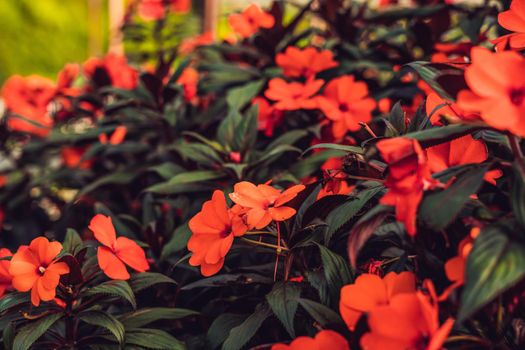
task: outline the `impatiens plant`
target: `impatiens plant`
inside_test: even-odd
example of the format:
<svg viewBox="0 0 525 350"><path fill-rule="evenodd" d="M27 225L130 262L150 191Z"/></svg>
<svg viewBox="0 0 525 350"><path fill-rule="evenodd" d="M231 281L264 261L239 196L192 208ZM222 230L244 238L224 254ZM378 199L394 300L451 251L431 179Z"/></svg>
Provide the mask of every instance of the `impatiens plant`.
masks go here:
<svg viewBox="0 0 525 350"><path fill-rule="evenodd" d="M523 146L525 109L525 1L355 1L321 0L304 3L274 1L267 9L249 3L243 11L227 15L230 32L222 39L209 32L181 40L191 2L140 0L131 2L123 22L126 55L112 53L77 64L67 64L55 81L37 76L9 78L1 89L5 108L0 123L0 320L5 349L282 349L436 350L441 349L520 349L525 347L525 236L525 159Z"/></svg>

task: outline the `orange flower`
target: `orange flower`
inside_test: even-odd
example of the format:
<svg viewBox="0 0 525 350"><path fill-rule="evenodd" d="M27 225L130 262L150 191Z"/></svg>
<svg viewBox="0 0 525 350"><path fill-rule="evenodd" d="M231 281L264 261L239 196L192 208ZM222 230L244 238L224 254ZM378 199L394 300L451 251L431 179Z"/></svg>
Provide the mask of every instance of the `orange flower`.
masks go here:
<svg viewBox="0 0 525 350"><path fill-rule="evenodd" d="M520 50L525 48L525 0L513 0L509 10L503 12L498 15L498 21L501 26L511 31L515 32L492 40L491 42L495 44L497 51L502 51L508 48L515 50Z"/></svg>
<svg viewBox="0 0 525 350"><path fill-rule="evenodd" d="M9 272L10 264L10 260L0 260L0 298L5 294L7 289L11 288L11 284L12 278L11 274ZM10 257L12 254L10 250L6 248L0 248L0 258Z"/></svg>
<svg viewBox="0 0 525 350"><path fill-rule="evenodd" d="M395 206L396 212L396 219L404 224L408 234L412 236L416 235L416 219L417 209L422 198L424 190L434 188L438 186L439 182L432 178L425 154L416 140L401 137L378 141L377 147L382 157L389 166L389 171L385 184L389 191L381 198L380 203L382 204Z"/></svg>
<svg viewBox="0 0 525 350"><path fill-rule="evenodd" d="M61 147L61 155L63 163L66 167L72 168L87 169L91 168L92 164L92 159L86 159L82 160L82 159L88 148L84 147Z"/></svg>
<svg viewBox="0 0 525 350"><path fill-rule="evenodd" d="M116 233L111 217L105 216L101 214L97 214L91 220L88 228L93 232L95 237L103 246L98 247L97 254L98 262L100 267L107 276L112 279L125 280L129 279L130 275L126 268L126 265L139 272L149 271L149 267L144 250L134 241L126 237L116 237Z"/></svg>
<svg viewBox="0 0 525 350"><path fill-rule="evenodd" d="M525 76L525 58L513 51L506 51L498 53L492 53L488 50L480 47L474 47L471 52L472 64L465 70L465 78L470 90L459 91L458 100L458 107L471 112L478 112L483 120L492 127L502 130L507 130L520 136L525 136L525 99L525 81L516 78Z"/></svg>
<svg viewBox="0 0 525 350"><path fill-rule="evenodd" d="M111 136L110 136L108 140L108 136L104 133L99 134L99 142L103 144L106 144L117 145L122 143L127 133L127 127L125 126L117 126Z"/></svg>
<svg viewBox="0 0 525 350"><path fill-rule="evenodd" d="M485 144L481 141L475 140L470 134L451 141L447 143L443 143L426 149L426 153L428 158L428 164L432 173L436 173L442 171L451 167L466 164L481 163L488 159L488 151ZM485 173L485 180L493 184L496 183L495 179L502 176L502 172L496 169Z"/></svg>
<svg viewBox="0 0 525 350"><path fill-rule="evenodd" d="M191 8L191 0L140 0L138 7L138 13L140 17L146 20L158 20L164 18L166 14L166 9L173 11L177 13L187 13Z"/></svg>
<svg viewBox="0 0 525 350"><path fill-rule="evenodd" d="M439 320L439 311L437 301L434 295L431 300L421 292L413 293L400 293L392 297L388 305L375 306L368 314L368 324L371 331L364 334L359 342L364 350L382 350L386 349L393 350L440 350L454 323L453 319L449 318L440 327Z"/></svg>
<svg viewBox="0 0 525 350"><path fill-rule="evenodd" d="M289 188L283 192L267 184L255 185L246 181L235 184L233 192L229 196L233 202L247 209L246 217L248 226L258 229L264 228L270 224L272 220L277 221L283 221L295 215L296 211L295 209L283 205L296 197L298 193L302 191L305 187L304 185L296 185Z"/></svg>
<svg viewBox="0 0 525 350"><path fill-rule="evenodd" d="M212 199L205 202L202 207L201 211L194 216L189 222L189 227L192 233L192 235L187 244L188 250L193 253L188 263L193 266L200 266L202 275L209 276L216 274L222 267L224 263L225 257L233 243L234 237L242 236L247 230L247 228L240 219L236 210L227 208L226 200L223 192L217 190L212 194Z"/></svg>
<svg viewBox="0 0 525 350"><path fill-rule="evenodd" d="M90 58L84 63L83 68L86 75L93 80L96 80L97 84L104 86L105 85L111 85L118 88L127 89L134 89L138 84L138 72L132 67L128 65L127 60L125 56L112 53L108 53L104 58Z"/></svg>
<svg viewBox="0 0 525 350"><path fill-rule="evenodd" d="M298 337L288 345L280 343L272 346L271 350L344 350L350 350L349 345L346 339L338 333L330 330L322 330L313 338L302 336Z"/></svg>
<svg viewBox="0 0 525 350"><path fill-rule="evenodd" d="M354 284L346 285L341 289L340 308L340 312L342 317L349 329L353 331L362 314L368 312L377 306L383 305L387 305L396 294L414 292L416 289L416 285L415 275L411 272L402 272L398 274L390 271L383 279L374 274L362 274L356 279Z"/></svg>
<svg viewBox="0 0 525 350"><path fill-rule="evenodd" d="M196 48L210 44L214 42L213 34L210 32L205 32L205 33L184 39L181 43L179 47L179 52L184 55L192 53Z"/></svg>
<svg viewBox="0 0 525 350"><path fill-rule="evenodd" d="M283 115L282 111L275 108L263 97L255 97L252 103L258 106L258 130L264 130L264 134L270 138L273 134L275 126L279 123Z"/></svg>
<svg viewBox="0 0 525 350"><path fill-rule="evenodd" d="M473 247L473 243L476 237L479 235L480 229L479 227L473 227L468 236L463 239L458 246L458 255L448 260L445 264L445 272L448 279L453 283L443 291L439 298L439 301L446 300L452 291L464 284L466 260Z"/></svg>
<svg viewBox="0 0 525 350"><path fill-rule="evenodd" d="M22 292L26 292L31 290L31 301L33 305L39 306L40 301L50 301L54 299L56 294L56 288L59 284L60 276L69 273L69 268L67 264L56 260L57 255L62 251L62 245L58 242L51 242L45 237L37 237L31 242L29 246L21 246L13 256L10 263L9 272L12 277L12 284L15 289Z"/></svg>
<svg viewBox="0 0 525 350"><path fill-rule="evenodd" d="M2 96L7 110L19 116L10 116L7 120L7 126L12 130L24 132L43 137L48 135L54 122L48 112L48 106L56 94L56 86L51 80L34 75L25 78L18 75L16 75L9 78L5 83L2 89Z"/></svg>
<svg viewBox="0 0 525 350"><path fill-rule="evenodd" d="M184 99L190 103L197 95L198 73L194 68L188 67L182 73L176 82L183 87L184 95Z"/></svg>
<svg viewBox="0 0 525 350"><path fill-rule="evenodd" d="M325 114L327 118L333 121L332 130L335 138L339 138L343 137L347 131L357 131L360 127L359 122L367 122L371 120L371 112L375 109L376 105L375 101L368 96L368 86L363 82L355 81L354 77L350 75L346 75L332 80L326 85L322 97L318 97L319 108Z"/></svg>
<svg viewBox="0 0 525 350"><path fill-rule="evenodd" d="M473 46L472 42L461 42L457 43L435 43L434 48L437 52L431 55L431 62L446 63L460 63L462 64L466 62L470 51Z"/></svg>
<svg viewBox="0 0 525 350"><path fill-rule="evenodd" d="M236 33L243 38L248 38L257 32L261 28L270 28L274 26L275 20L271 14L263 11L260 7L255 4L250 4L242 13L229 15L228 20L229 24L235 33Z"/></svg>
<svg viewBox="0 0 525 350"><path fill-rule="evenodd" d="M286 77L295 78L300 77L311 78L320 72L338 66L338 64L333 58L333 53L329 50L319 50L313 47L309 47L302 49L296 47L290 46L282 53L277 54L275 60L277 65L283 69L283 73Z"/></svg>
<svg viewBox="0 0 525 350"><path fill-rule="evenodd" d="M443 126L442 117L448 121L455 122L463 120L479 120L479 116L475 114L470 114L463 110L455 103L442 98L437 94L433 92L427 95L426 104L426 112L429 117L432 124L434 125Z"/></svg>
<svg viewBox="0 0 525 350"><path fill-rule="evenodd" d="M281 110L313 109L317 108L317 101L312 98L319 90L324 83L324 80L309 80L305 83L294 82L288 83L284 80L280 78L270 79L268 88L265 92L265 96L272 101L278 101L274 104L274 108Z"/></svg>

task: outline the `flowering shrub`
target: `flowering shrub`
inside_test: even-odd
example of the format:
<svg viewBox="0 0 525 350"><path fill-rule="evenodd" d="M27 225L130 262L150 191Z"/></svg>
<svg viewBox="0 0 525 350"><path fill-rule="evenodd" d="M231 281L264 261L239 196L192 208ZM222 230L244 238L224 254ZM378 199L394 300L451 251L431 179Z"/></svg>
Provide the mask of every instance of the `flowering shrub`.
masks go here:
<svg viewBox="0 0 525 350"><path fill-rule="evenodd" d="M524 347L525 215L525 162L521 139L525 134L521 115L525 113L524 1L381 1L377 4L332 0L311 1L303 7L276 1L266 10L252 4L227 19L233 33L221 42L208 32L181 42L164 41L173 28L170 18L190 11L190 1L134 1L122 26L127 38L150 28L160 47L127 57L113 53L66 66L55 81L39 77L11 77L1 90L5 108L0 124L0 294L0 319L5 349L53 348L242 349L517 349Z"/></svg>

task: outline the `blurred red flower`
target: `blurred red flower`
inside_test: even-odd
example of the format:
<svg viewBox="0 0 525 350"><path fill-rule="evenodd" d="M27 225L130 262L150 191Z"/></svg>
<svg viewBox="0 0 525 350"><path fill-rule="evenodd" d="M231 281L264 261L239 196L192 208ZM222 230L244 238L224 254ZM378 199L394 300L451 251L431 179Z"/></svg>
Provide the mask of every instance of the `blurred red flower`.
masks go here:
<svg viewBox="0 0 525 350"><path fill-rule="evenodd" d="M275 126L280 122L283 116L283 111L277 109L272 106L265 98L261 97L256 97L252 103L258 106L258 130L264 131L264 134L268 137L272 137L274 130Z"/></svg>
<svg viewBox="0 0 525 350"><path fill-rule="evenodd" d="M271 350L341 350L350 350L347 340L343 336L336 332L331 330L321 330L312 338L305 336L300 336L295 339L288 345L280 343L272 346Z"/></svg>
<svg viewBox="0 0 525 350"><path fill-rule="evenodd" d="M112 53L108 53L104 58L89 58L83 65L83 69L85 73L90 79L94 79L101 69L106 74L109 79L108 84L118 88L127 89L134 89L138 84L138 71L134 68L128 65L127 60L125 56Z"/></svg>
<svg viewBox="0 0 525 350"><path fill-rule="evenodd" d="M140 17L146 20L158 20L164 18L166 15L166 9L178 13L186 13L191 10L191 0L140 0L138 7L138 13Z"/></svg>
<svg viewBox="0 0 525 350"><path fill-rule="evenodd" d="M49 79L34 75L27 77L22 77L18 75L14 75L7 80L2 89L2 97L6 107L11 113L17 114L8 116L7 122L7 126L12 130L28 133L43 137L48 135L53 124L53 120L48 112L48 106L56 94L56 85Z"/></svg>
<svg viewBox="0 0 525 350"><path fill-rule="evenodd" d="M432 178L425 154L421 147L417 141L409 138L398 137L379 141L377 147L382 157L389 166L388 175L385 182L388 192L381 198L380 203L382 204L395 206L397 220L404 223L407 233L413 237L416 233L416 215L419 204L423 197L423 192L427 189L432 189L439 185L439 181Z"/></svg>
<svg viewBox="0 0 525 350"><path fill-rule="evenodd" d="M184 99L190 103L197 95L197 88L199 75L197 70L193 68L189 67L185 69L177 80L177 84L181 85L183 87L184 95Z"/></svg>
<svg viewBox="0 0 525 350"><path fill-rule="evenodd" d="M309 80L303 84L299 82L291 82L289 83L280 78L270 79L268 88L265 92L265 96L269 99L276 102L273 107L280 110L316 109L318 105L317 101L313 97L319 90L324 83L324 80Z"/></svg>
<svg viewBox="0 0 525 350"><path fill-rule="evenodd" d="M355 131L360 129L359 122L367 122L371 120L371 113L376 107L376 101L368 96L368 88L365 82L355 81L354 77L350 75L346 75L332 80L327 84L324 90L323 95L317 98L318 103L321 110L327 118L333 121L332 126L334 137L339 138L343 137L347 131Z"/></svg>
<svg viewBox="0 0 525 350"><path fill-rule="evenodd" d="M501 12L498 16L498 21L501 26L510 31L516 32L495 39L490 42L494 43L497 51L502 51L508 48L515 50L521 50L525 48L525 0L513 0L508 11Z"/></svg>
<svg viewBox="0 0 525 350"><path fill-rule="evenodd" d="M292 78L303 77L308 78L312 78L319 72L338 66L338 62L333 59L333 53L329 50L319 50L313 47L308 47L303 49L292 46L288 46L284 53L277 54L275 60L277 65L283 69L284 76Z"/></svg>
<svg viewBox="0 0 525 350"><path fill-rule="evenodd" d="M190 54L196 49L201 46L207 45L213 43L214 39L212 33L208 32L191 37L185 38L181 43L179 47L179 52L184 55Z"/></svg>
<svg viewBox="0 0 525 350"><path fill-rule="evenodd" d="M6 292L6 290L10 289L12 284L12 277L10 273L9 274L10 264L11 264L10 260L0 260L0 299ZM5 248L0 248L0 258L10 257L13 255L9 249Z"/></svg>
<svg viewBox="0 0 525 350"><path fill-rule="evenodd" d="M257 32L261 28L270 28L274 26L275 20L272 15L263 11L257 4L252 4L240 13L229 15L228 20L229 24L235 33L236 33L243 38L248 38Z"/></svg>
<svg viewBox="0 0 525 350"><path fill-rule="evenodd" d="M506 51L498 53L493 53L484 48L476 47L471 51L472 63L465 71L465 79L470 90L459 91L457 104L461 109L471 112L479 113L482 119L491 127L502 130L507 130L520 136L525 136L525 97L525 81L516 78L525 76L525 58L513 51Z"/></svg>
<svg viewBox="0 0 525 350"><path fill-rule="evenodd" d="M100 134L99 137L99 142L103 144L107 144L116 145L121 144L124 140L127 133L127 127L122 125L115 128L115 129L109 138L108 137L105 133Z"/></svg>
<svg viewBox="0 0 525 350"><path fill-rule="evenodd" d="M85 147L80 146L78 147L61 147L61 156L63 164L69 168L90 169L92 165L92 159L82 159L88 148L89 147Z"/></svg>

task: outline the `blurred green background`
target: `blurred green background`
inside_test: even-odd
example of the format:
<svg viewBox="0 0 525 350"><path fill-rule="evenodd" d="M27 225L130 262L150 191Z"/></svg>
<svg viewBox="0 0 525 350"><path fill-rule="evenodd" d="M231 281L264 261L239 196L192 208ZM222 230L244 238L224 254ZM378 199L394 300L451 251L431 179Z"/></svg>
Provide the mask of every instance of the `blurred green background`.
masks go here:
<svg viewBox="0 0 525 350"><path fill-rule="evenodd" d="M107 51L109 38L108 0L0 0L0 86L10 75L17 74L25 75L37 74L55 79L57 72L68 62L81 62L90 56L103 54ZM218 32L223 36L228 30L226 18L233 11L239 10L253 2L263 5L269 4L272 0L213 0L219 1L220 15ZM184 25L191 28L183 35L193 34L199 30L198 18L202 15L203 0L193 0L193 18ZM304 0L295 0L299 3L304 3Z"/></svg>

